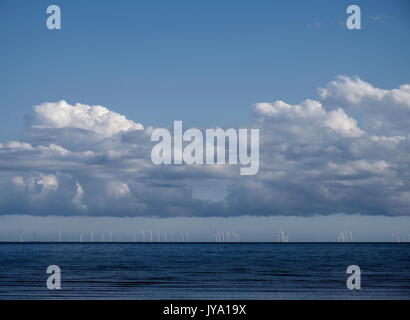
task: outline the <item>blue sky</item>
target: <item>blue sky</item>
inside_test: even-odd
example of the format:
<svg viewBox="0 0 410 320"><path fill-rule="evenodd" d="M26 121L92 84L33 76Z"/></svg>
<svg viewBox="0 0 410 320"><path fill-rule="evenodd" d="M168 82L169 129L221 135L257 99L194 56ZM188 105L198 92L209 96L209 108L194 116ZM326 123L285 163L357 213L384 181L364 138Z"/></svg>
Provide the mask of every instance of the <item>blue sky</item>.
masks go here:
<svg viewBox="0 0 410 320"><path fill-rule="evenodd" d="M125 232L131 232L126 219L131 219L130 225L163 229L165 225L196 230L206 239L218 227L240 229L251 240L269 240L274 230L287 228L298 241L324 239L331 240L339 228L348 228L362 234L362 240L389 240L393 231L407 232L410 225L410 45L410 3L406 1L319 1L71 1L17 1L1 0L0 5L0 189L1 239L9 239L20 229L29 234L32 226L54 235L55 227L66 221L72 234L85 223L90 230L95 222L103 230L112 223ZM150 127L171 127L174 120L183 120L184 128L243 127L260 128L260 171L255 176L241 177L232 167L214 168L203 166L154 166L150 159ZM59 5L62 12L62 30L48 30L46 7L51 4ZM348 30L346 9L352 3L361 7L362 30ZM325 238L314 236L319 228ZM369 218L374 231L368 230Z"/></svg>
<svg viewBox="0 0 410 320"><path fill-rule="evenodd" d="M211 126L216 125L235 126L248 123L252 104L279 99L295 104L308 97L315 98L315 89L331 80L338 74L357 75L378 87L393 88L409 81L410 65L402 63L410 58L410 7L407 1L354 1L361 6L363 28L359 31L350 31L345 28L346 8L350 1L160 1L54 1L62 10L62 30L49 31L45 26L47 1L2 1L0 5L0 35L2 42L0 65L0 105L3 111L0 121L0 135L4 140L18 139L22 125L22 117L35 104L63 99L71 103L100 104L145 125L168 126L176 119L184 120L189 125Z"/></svg>

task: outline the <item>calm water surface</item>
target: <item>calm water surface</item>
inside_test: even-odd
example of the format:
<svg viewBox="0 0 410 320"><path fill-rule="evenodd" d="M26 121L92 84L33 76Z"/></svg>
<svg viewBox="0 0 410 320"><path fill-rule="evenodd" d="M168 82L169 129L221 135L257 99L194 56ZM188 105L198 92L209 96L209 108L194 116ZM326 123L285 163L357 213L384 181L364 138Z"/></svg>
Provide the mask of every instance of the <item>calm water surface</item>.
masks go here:
<svg viewBox="0 0 410 320"><path fill-rule="evenodd" d="M247 243L233 244L191 243L0 243L0 299L410 299L410 243ZM346 287L346 267L354 264L360 266L362 273L362 290L349 291ZM50 291L46 287L47 267L53 264L60 266L62 273L62 289Z"/></svg>

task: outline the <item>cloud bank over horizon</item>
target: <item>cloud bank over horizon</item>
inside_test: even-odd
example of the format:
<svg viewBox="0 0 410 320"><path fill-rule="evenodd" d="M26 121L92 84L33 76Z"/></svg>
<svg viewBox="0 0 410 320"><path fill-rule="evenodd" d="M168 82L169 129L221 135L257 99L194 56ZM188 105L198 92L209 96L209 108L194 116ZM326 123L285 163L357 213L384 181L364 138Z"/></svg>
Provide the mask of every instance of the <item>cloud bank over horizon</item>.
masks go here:
<svg viewBox="0 0 410 320"><path fill-rule="evenodd" d="M0 143L0 185L3 191L0 197L0 214L52 215L71 216L157 216L162 217L191 216L285 215L292 216L328 215L333 213L397 216L409 216L410 198L410 83L391 90L377 88L359 78L339 76L318 91L318 98L305 100L295 105L280 101L255 103L251 127L260 128L260 170L256 176L239 176L239 167L230 165L154 165L150 158L152 145L150 138L153 128L144 126L102 106L90 106L79 103L71 105L65 101L47 102L35 106L27 121L23 140Z"/></svg>

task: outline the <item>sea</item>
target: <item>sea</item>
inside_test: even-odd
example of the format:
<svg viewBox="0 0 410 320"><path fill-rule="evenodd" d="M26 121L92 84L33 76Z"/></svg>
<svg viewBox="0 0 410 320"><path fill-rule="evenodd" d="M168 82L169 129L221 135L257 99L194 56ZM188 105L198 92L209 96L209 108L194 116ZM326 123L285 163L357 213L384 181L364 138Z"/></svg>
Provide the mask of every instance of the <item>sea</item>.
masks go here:
<svg viewBox="0 0 410 320"><path fill-rule="evenodd" d="M148 300L165 299L262 300L290 299L294 300L329 299L410 299L410 243L95 243L0 243L0 300L29 299L125 299ZM49 265L59 266L61 273L61 289L48 290L47 279L54 274L46 273ZM360 267L360 289L348 289L347 282L350 274L345 271L352 265Z"/></svg>

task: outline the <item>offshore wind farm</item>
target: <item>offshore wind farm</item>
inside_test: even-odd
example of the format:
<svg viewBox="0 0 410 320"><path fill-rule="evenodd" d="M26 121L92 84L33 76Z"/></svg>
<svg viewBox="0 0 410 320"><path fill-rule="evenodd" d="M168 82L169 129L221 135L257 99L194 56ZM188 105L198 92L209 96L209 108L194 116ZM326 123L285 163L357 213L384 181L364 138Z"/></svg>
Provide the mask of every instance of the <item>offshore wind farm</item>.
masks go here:
<svg viewBox="0 0 410 320"><path fill-rule="evenodd" d="M63 234L59 229L54 238L49 236L45 239L38 238L37 232L33 232L31 238L25 238L23 231L18 231L14 239L2 239L0 242L60 242L76 242L81 243L85 242L90 243L98 242L103 243L123 242L128 243L188 243L213 243L255 243L259 242L268 243L290 243L289 234L282 230L272 232L271 239L260 241L256 241L249 239L242 241L239 232L227 231L215 231L208 237L191 237L191 233L186 231L182 232L175 232L144 230L135 231L130 233L118 232L95 232L91 229L88 233L84 231L79 231L77 239L72 233ZM353 236L353 232L349 230L342 230L337 232L335 241L331 241L325 240L312 242L325 242L348 243L354 243ZM395 231L391 233L393 243L410 242L410 232L403 232ZM382 241L365 241L361 240L360 242L384 242ZM298 243L311 242L313 241L294 241Z"/></svg>

